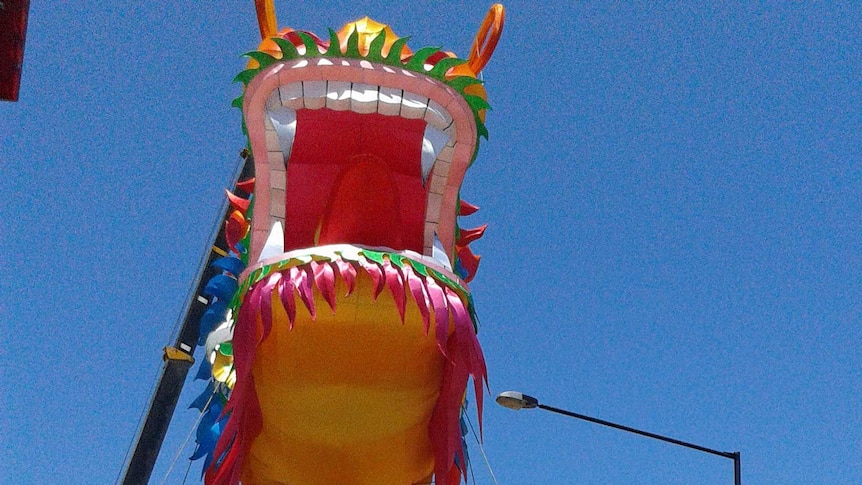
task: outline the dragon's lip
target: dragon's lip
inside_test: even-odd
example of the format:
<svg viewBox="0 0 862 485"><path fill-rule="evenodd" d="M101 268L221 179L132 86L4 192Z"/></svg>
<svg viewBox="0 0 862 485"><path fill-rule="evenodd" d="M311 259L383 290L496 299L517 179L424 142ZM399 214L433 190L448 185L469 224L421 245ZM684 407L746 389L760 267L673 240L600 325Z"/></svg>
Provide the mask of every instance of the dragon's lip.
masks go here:
<svg viewBox="0 0 862 485"><path fill-rule="evenodd" d="M318 245L344 243L414 251L435 259L450 268L452 255L441 241L438 228L452 224L462 172L451 178L453 162L464 170L475 145L475 130L464 129L474 122L471 112L453 99L453 91L441 83L404 70L362 62L323 58L284 64L278 73L278 83L253 95L262 101L261 120L245 119L250 131L263 128L271 181L270 214L285 227L281 252ZM282 228L271 222L267 228L267 247ZM451 244L451 233L441 238ZM454 104L457 108L453 114L448 107Z"/></svg>

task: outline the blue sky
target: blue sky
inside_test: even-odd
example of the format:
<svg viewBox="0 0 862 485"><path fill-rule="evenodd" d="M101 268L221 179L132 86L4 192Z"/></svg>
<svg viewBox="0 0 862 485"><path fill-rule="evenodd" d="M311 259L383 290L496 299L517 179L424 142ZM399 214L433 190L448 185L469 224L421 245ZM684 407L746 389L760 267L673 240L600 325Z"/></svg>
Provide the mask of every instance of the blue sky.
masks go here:
<svg viewBox="0 0 862 485"><path fill-rule="evenodd" d="M745 484L862 483L862 352L862 40L862 6L795 3L638 4L509 1L505 34L484 75L492 107L487 123L490 134L464 184L462 197L483 208L469 221L491 225L474 249L484 257L473 287L493 394L515 388L553 405L742 455ZM3 166L0 242L5 251L0 299L0 388L4 411L0 416L0 484L114 483L159 371L161 360L243 143L238 110L229 107L240 88L230 80L245 66L239 55L258 44L253 1L217 2L32 2L19 103L0 103L0 160ZM731 461L539 411L508 412L487 399L484 449L499 483L732 484ZM365 15L391 24L397 34L412 36L411 46L441 45L465 56L488 5L474 2L275 2L281 25L321 32ZM198 380L184 392L152 483L181 484L191 449L184 450L172 474L168 466L197 417L184 409L204 385ZM494 484L474 441L471 450L477 484Z"/></svg>

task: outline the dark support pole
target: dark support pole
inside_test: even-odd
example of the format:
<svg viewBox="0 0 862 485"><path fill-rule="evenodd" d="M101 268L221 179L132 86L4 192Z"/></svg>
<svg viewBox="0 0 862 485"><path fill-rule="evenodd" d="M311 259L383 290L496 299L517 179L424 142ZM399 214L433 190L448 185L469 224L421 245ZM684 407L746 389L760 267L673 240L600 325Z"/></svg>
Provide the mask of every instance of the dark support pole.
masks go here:
<svg viewBox="0 0 862 485"><path fill-rule="evenodd" d="M741 485L741 473L740 452L724 452L708 448L695 444L660 435L584 415L538 403L534 398L526 396L534 401L536 407L549 411L582 420L601 425L647 437L711 454L731 459L734 461L734 485Z"/></svg>
<svg viewBox="0 0 862 485"><path fill-rule="evenodd" d="M150 404L150 409L140 435L137 445L130 461L123 480L123 485L147 485L160 450L161 445L168 428L179 397L177 390L182 388L192 362L187 360L173 360L167 359L164 365L157 389Z"/></svg>
<svg viewBox="0 0 862 485"><path fill-rule="evenodd" d="M167 431L188 373L194 362L193 356L199 335L199 322L209 303L202 294L204 287L216 272L210 265L216 259L227 254L224 230L224 219L230 212L229 207L223 218L219 219L220 229L209 247L208 257L198 272L195 290L186 304L182 326L176 339L174 346L165 348L163 357L165 361L156 391L150 402L148 412L122 479L122 485L147 485ZM241 173L237 174L239 180L233 180L231 186L235 186L237 181L253 176L253 159L243 150L244 163Z"/></svg>
<svg viewBox="0 0 862 485"><path fill-rule="evenodd" d="M741 485L741 459L740 452L735 452L733 457L734 463L734 473L735 485Z"/></svg>

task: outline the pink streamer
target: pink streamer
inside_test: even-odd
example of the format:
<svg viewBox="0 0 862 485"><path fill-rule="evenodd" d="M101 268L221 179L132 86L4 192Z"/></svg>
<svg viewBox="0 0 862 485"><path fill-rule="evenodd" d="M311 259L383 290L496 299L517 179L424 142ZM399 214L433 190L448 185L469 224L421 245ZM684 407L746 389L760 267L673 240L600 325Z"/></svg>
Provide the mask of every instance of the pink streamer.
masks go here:
<svg viewBox="0 0 862 485"><path fill-rule="evenodd" d="M301 300L310 313L312 320L316 319L316 312L313 294L313 276L307 264L297 267L291 268L291 276L294 281Z"/></svg>
<svg viewBox="0 0 862 485"><path fill-rule="evenodd" d="M332 315L334 315L336 307L335 284L335 275L331 266L326 262L313 262L309 264L314 275L314 279L317 287L330 307Z"/></svg>
<svg viewBox="0 0 862 485"><path fill-rule="evenodd" d="M341 276L346 283L347 289L345 296L349 296L354 290L355 286L356 268L349 262L342 259L337 259L335 262Z"/></svg>
<svg viewBox="0 0 862 485"><path fill-rule="evenodd" d="M251 445L251 441L259 434L262 427L262 418L251 371L257 347L260 341L258 335L257 314L254 309L262 296L264 284L256 284L246 296L244 306L240 311L234 329L234 365L237 381L222 415L229 415L225 428L216 445L214 452L216 459L207 471L205 483L209 485L236 485L239 481L240 466Z"/></svg>
<svg viewBox="0 0 862 485"><path fill-rule="evenodd" d="M430 315L428 297L425 291L422 279L414 273L412 267L408 265L404 265L402 269L406 280L415 301L423 318L424 328L426 336L428 335L430 327Z"/></svg>
<svg viewBox="0 0 862 485"><path fill-rule="evenodd" d="M448 306L446 302L445 295L443 291L431 277L425 278L425 287L427 291L434 309L435 323L435 332L439 351L448 358L447 347L447 343L449 316Z"/></svg>
<svg viewBox="0 0 862 485"><path fill-rule="evenodd" d="M259 282L258 285L264 283L260 291L260 302L262 330L259 340L261 342L268 336L271 330L273 322L272 315L272 295L275 285L281 280L282 275L277 272L268 277L265 282Z"/></svg>
<svg viewBox="0 0 862 485"><path fill-rule="evenodd" d="M293 280L289 278L284 278L279 281L278 290L281 301L289 320L289 330L293 330L296 318L296 310L294 286Z"/></svg>
<svg viewBox="0 0 862 485"><path fill-rule="evenodd" d="M458 359L462 361L464 367L473 379L479 425L481 437L483 424L482 416L483 408L483 396L482 387L483 381L487 387L487 372L485 362L475 332L472 320L458 295L448 287L444 287L454 315L456 343L458 347L456 355Z"/></svg>
<svg viewBox="0 0 862 485"><path fill-rule="evenodd" d="M386 277L386 281L398 309L402 324L405 322L406 297L403 278L400 271L393 265L389 261L385 261L383 267Z"/></svg>
<svg viewBox="0 0 862 485"><path fill-rule="evenodd" d="M373 282L374 282L375 288L373 296L374 302L385 287L385 282L381 268L375 263L363 257L359 257L359 264L365 269L367 274L371 277Z"/></svg>

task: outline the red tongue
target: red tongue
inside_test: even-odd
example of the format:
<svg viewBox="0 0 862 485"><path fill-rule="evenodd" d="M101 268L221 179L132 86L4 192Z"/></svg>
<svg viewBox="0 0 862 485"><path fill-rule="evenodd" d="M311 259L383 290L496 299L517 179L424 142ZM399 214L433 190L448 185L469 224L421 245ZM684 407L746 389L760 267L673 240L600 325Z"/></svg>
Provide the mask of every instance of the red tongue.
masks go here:
<svg viewBox="0 0 862 485"><path fill-rule="evenodd" d="M424 225L427 192L421 180L421 150L425 124L424 120L411 120L374 114L362 115L348 111L321 110L297 110L297 132L287 169L285 233L285 251L324 244L346 243L423 251Z"/></svg>
<svg viewBox="0 0 862 485"><path fill-rule="evenodd" d="M365 245L398 248L402 245L402 229L399 223L400 219L398 188L390 171L384 161L372 155L357 155L352 164L342 170L323 218L323 223L318 242L319 245L338 243L360 242Z"/></svg>

